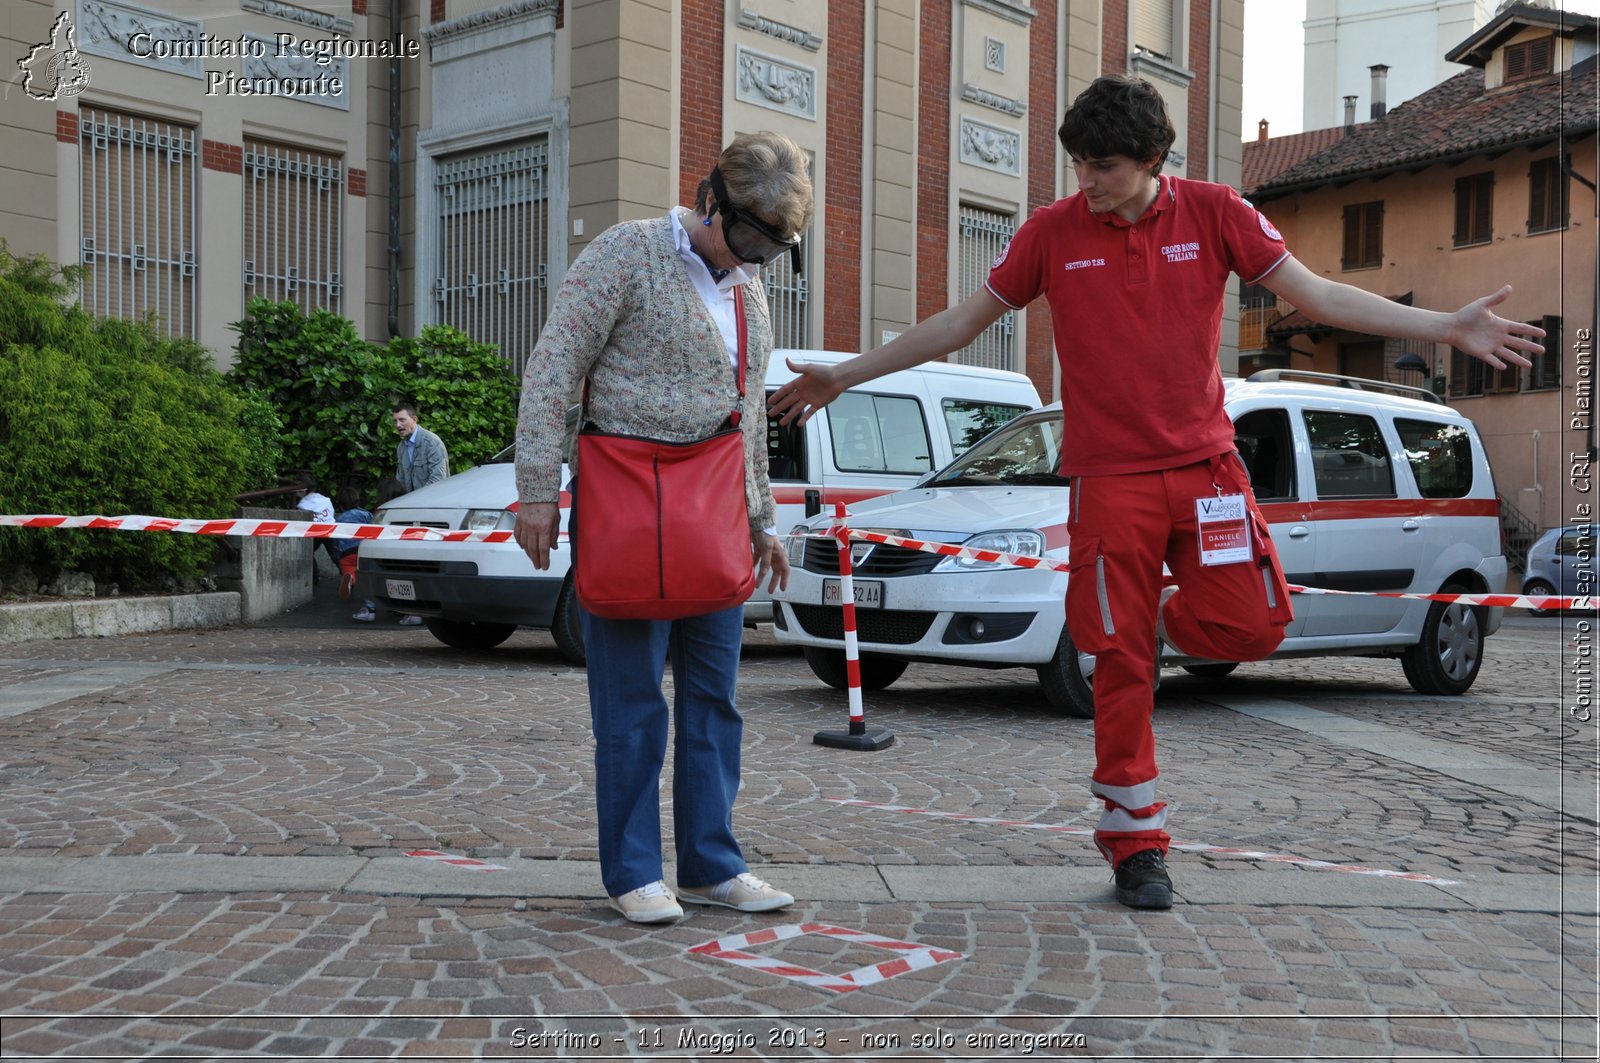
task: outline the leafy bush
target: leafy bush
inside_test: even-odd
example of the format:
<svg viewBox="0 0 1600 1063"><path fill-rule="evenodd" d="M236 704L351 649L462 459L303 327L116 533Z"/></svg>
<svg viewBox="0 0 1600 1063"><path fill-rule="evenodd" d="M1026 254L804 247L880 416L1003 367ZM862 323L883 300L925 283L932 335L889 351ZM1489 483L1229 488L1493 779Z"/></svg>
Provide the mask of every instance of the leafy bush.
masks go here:
<svg viewBox="0 0 1600 1063"><path fill-rule="evenodd" d="M240 333L237 361L229 376L239 388L266 397L275 405L282 424L283 468L309 469L328 495L347 484L363 489L394 474L396 437L391 426L394 403L410 400L418 406L420 422L444 440L454 472L486 460L509 443L515 424L518 385L491 345L476 343L454 327L427 325L416 339L400 338L381 346L361 341L352 321L320 309L304 315L296 304L255 299L248 305L245 318L231 326Z"/></svg>
<svg viewBox="0 0 1600 1063"><path fill-rule="evenodd" d="M191 341L160 337L154 321L97 320L76 305L66 305L81 273L74 266L57 271L41 256L14 258L0 245L0 408L0 513L143 514L184 517L223 517L234 511L233 498L253 475L270 475L271 451L259 452L244 427L270 429L271 410L242 401L213 366L206 350ZM127 589L164 586L202 576L217 544L213 539L187 535L0 528L0 571L23 565L42 576L77 569Z"/></svg>

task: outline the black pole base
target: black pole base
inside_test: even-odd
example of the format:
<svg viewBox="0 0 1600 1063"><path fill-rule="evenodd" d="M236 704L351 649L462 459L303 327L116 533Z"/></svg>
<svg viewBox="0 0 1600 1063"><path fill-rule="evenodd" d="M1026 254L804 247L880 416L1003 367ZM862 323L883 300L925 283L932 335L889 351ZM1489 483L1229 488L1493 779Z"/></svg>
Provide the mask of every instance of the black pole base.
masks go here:
<svg viewBox="0 0 1600 1063"><path fill-rule="evenodd" d="M872 728L855 733L818 731L814 736L813 743L827 747L868 751L874 751L886 748L894 743L893 733L883 728Z"/></svg>

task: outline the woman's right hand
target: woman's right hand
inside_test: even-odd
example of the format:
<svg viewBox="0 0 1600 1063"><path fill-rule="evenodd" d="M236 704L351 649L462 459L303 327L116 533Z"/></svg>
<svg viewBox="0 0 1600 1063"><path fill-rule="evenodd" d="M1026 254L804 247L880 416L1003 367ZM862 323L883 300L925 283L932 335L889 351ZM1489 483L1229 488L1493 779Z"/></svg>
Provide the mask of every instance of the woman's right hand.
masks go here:
<svg viewBox="0 0 1600 1063"><path fill-rule="evenodd" d="M560 516L559 505L555 503L526 503L519 506L514 533L516 542L522 547L538 570L546 570L550 567L549 554L558 541Z"/></svg>
<svg viewBox="0 0 1600 1063"><path fill-rule="evenodd" d="M797 374L795 378L781 386L768 398L768 415L781 415L780 424L798 423L802 425L818 410L838 397L846 388L836 380L838 367L819 363L796 362L793 358L785 360L788 367Z"/></svg>

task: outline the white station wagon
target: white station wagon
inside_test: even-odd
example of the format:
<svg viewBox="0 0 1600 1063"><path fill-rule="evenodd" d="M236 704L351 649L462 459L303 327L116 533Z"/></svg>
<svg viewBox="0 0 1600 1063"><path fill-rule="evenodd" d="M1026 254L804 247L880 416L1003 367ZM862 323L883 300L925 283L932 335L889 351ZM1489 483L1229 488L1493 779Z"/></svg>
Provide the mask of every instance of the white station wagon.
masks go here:
<svg viewBox="0 0 1600 1063"><path fill-rule="evenodd" d="M1493 480L1478 433L1469 420L1424 390L1319 374L1268 371L1227 383L1226 402L1242 457L1291 584L1340 591L1430 593L1501 592L1507 580ZM885 688L917 661L1036 669L1052 712L1091 717L1094 657L1076 651L1063 623L1067 574L855 541L851 553L863 687ZM1058 475L1062 408L1057 404L1023 415L992 433L919 486L851 506L850 526L921 540L1067 560L1067 481ZM1426 694L1459 695L1472 685L1482 664L1486 638L1499 628L1503 609L1383 597L1300 594L1294 600L1295 617L1276 656L1355 655L1398 658L1412 687ZM826 513L793 527L788 545L793 570L788 589L776 596L775 631L779 640L800 645L815 675L833 687L845 686L837 543L811 538L832 523ZM1238 663L1182 658L1167 650L1162 661L1205 677L1227 675Z"/></svg>

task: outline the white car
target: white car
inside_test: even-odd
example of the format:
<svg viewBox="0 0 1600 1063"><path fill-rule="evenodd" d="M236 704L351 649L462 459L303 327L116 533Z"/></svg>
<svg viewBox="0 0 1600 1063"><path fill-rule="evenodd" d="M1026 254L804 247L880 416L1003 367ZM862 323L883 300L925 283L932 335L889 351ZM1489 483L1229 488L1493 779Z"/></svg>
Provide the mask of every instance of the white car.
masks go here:
<svg viewBox="0 0 1600 1063"><path fill-rule="evenodd" d="M1244 381L1228 380L1226 407L1235 424L1237 443L1291 584L1334 590L1423 593L1498 592L1504 588L1508 566L1501 552L1497 497L1479 436L1470 421L1423 390L1306 373L1318 383L1288 383L1289 373L1269 370ZM1077 653L1064 626L1066 573L951 557L857 540L851 546L862 685L869 690L888 686L916 661L1035 668L1053 712L1092 717L1093 656ZM1068 481L1058 476L1062 410L1057 404L1020 417L991 434L918 487L851 506L850 526L916 539L1066 561ZM1414 688L1431 694L1461 694L1476 680L1487 638L1500 626L1502 609L1393 598L1302 594L1277 657L1343 654L1399 657ZM825 514L793 527L788 546L793 570L788 589L776 596L776 637L801 646L816 676L834 687L845 686L837 544L813 537L831 524ZM1199 675L1224 676L1238 664L1177 657L1168 651L1162 661Z"/></svg>

